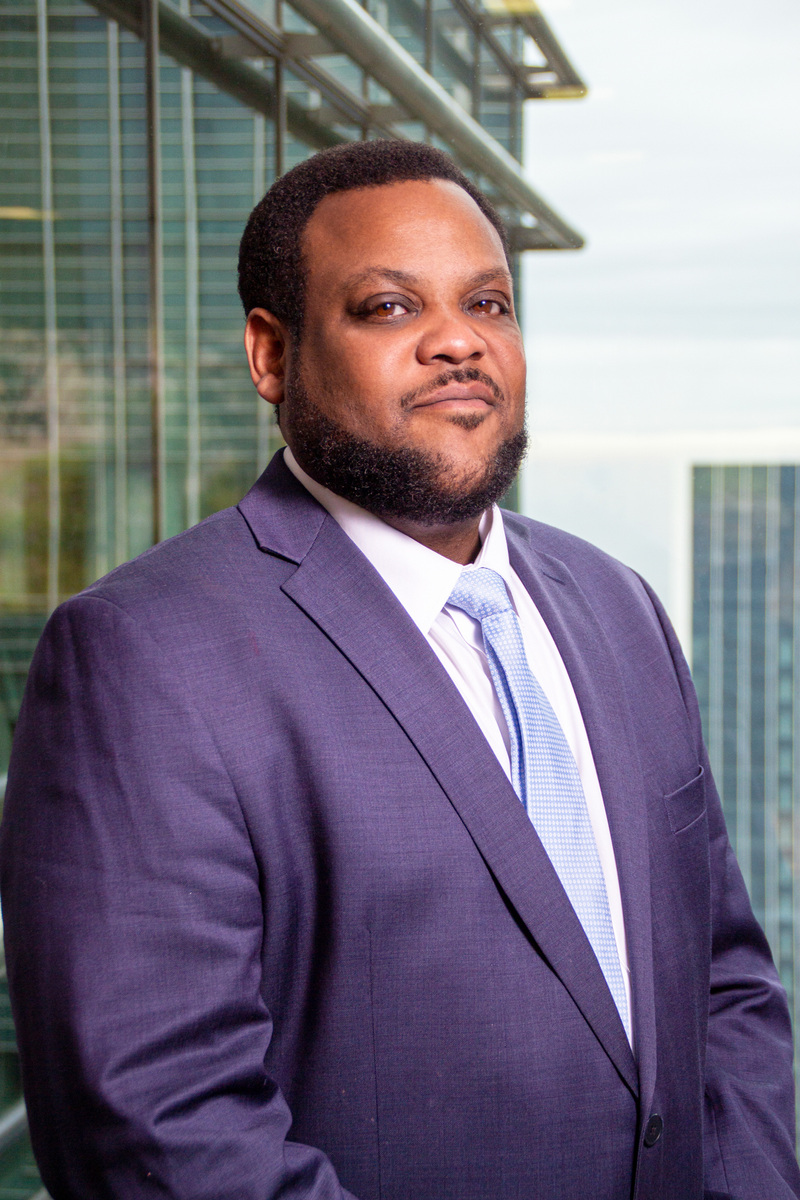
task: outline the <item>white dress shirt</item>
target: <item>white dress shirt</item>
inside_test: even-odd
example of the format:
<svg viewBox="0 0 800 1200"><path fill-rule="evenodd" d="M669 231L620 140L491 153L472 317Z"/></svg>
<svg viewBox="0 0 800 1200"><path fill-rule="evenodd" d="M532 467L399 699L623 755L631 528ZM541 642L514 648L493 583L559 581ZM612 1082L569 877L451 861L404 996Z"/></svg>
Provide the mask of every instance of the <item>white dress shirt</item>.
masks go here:
<svg viewBox="0 0 800 1200"><path fill-rule="evenodd" d="M446 602L463 568L309 478L286 447L283 459L291 472L336 521L374 567L424 635L460 693L507 776L511 780L510 743L506 722L492 681L479 622ZM484 513L480 523L481 547L474 566L491 568L503 578L520 622L527 661L553 707L576 761L601 862L632 1024L631 985L618 876L606 813L591 749L575 693L558 649L535 604L510 565L502 517L496 505Z"/></svg>

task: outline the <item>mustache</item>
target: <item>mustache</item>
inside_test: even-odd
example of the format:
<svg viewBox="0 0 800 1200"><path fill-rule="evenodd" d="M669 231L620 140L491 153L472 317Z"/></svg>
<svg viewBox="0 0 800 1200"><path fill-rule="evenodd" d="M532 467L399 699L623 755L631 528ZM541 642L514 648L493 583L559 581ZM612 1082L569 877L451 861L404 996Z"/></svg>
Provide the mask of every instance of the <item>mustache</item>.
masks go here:
<svg viewBox="0 0 800 1200"><path fill-rule="evenodd" d="M464 367L445 371L421 387L407 393L400 397L400 405L403 410L410 408L420 400L451 383L465 384L475 382L483 384L491 393L498 402L502 403L505 398L503 392L496 383L489 375L475 367Z"/></svg>

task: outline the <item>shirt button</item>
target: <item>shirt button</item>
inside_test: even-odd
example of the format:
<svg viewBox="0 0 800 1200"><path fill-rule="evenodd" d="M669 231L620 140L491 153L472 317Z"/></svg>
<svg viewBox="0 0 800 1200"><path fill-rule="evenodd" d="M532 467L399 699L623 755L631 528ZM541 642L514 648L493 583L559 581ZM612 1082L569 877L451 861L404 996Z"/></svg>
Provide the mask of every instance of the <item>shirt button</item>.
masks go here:
<svg viewBox="0 0 800 1200"><path fill-rule="evenodd" d="M643 1139L645 1147L653 1147L659 1140L663 1131L663 1119L657 1114L653 1114L649 1119L646 1126Z"/></svg>

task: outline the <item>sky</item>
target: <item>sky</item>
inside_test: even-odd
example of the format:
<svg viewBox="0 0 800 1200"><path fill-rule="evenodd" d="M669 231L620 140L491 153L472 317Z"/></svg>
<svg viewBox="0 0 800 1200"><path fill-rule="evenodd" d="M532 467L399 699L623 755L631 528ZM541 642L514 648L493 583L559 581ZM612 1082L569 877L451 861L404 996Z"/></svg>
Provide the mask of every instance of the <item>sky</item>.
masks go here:
<svg viewBox="0 0 800 1200"><path fill-rule="evenodd" d="M800 108L793 83L800 46L800 9L795 0L764 0L757 6L738 0L549 0L543 10L591 90L586 100L530 103L527 107L526 163L534 184L588 239L584 251L526 255L525 316L537 384L537 351L541 377L531 400L540 427L556 429L579 420L583 428L665 429L678 425L739 426L800 422ZM561 355L571 360L558 380Z"/></svg>
<svg viewBox="0 0 800 1200"><path fill-rule="evenodd" d="M526 171L534 186L588 241L583 251L527 253L523 270L523 321L530 363L529 413L533 450L523 482L524 510L590 537L670 587L659 560L675 520L663 514L659 533L647 521L675 500L672 443L698 436L706 448L722 433L785 439L786 430L800 432L800 107L793 82L800 48L800 7L795 0L633 0L541 0L544 13L590 90L585 100L530 102L526 107ZM572 441L584 458L564 470Z"/></svg>

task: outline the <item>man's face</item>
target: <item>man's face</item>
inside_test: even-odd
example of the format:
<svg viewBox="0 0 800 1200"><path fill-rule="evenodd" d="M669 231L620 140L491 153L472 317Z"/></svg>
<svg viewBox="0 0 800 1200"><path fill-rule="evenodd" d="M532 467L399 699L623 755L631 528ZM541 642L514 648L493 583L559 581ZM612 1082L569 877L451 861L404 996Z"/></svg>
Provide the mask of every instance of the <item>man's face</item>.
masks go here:
<svg viewBox="0 0 800 1200"><path fill-rule="evenodd" d="M335 194L322 201L307 224L303 245L307 273L304 324L300 345L289 345L286 394L281 406L281 430L299 462L315 477L337 490L337 478L319 478L326 469L320 457L327 441L330 459L352 456L354 446L373 456L373 471L392 462L423 464L442 498L456 501L453 517L461 519L457 498L476 490L504 462L503 491L513 477L523 445L525 367L521 336L513 310L512 283L499 235L462 188L446 181L408 182ZM381 502L350 495L378 512ZM396 492L402 474L386 481Z"/></svg>

